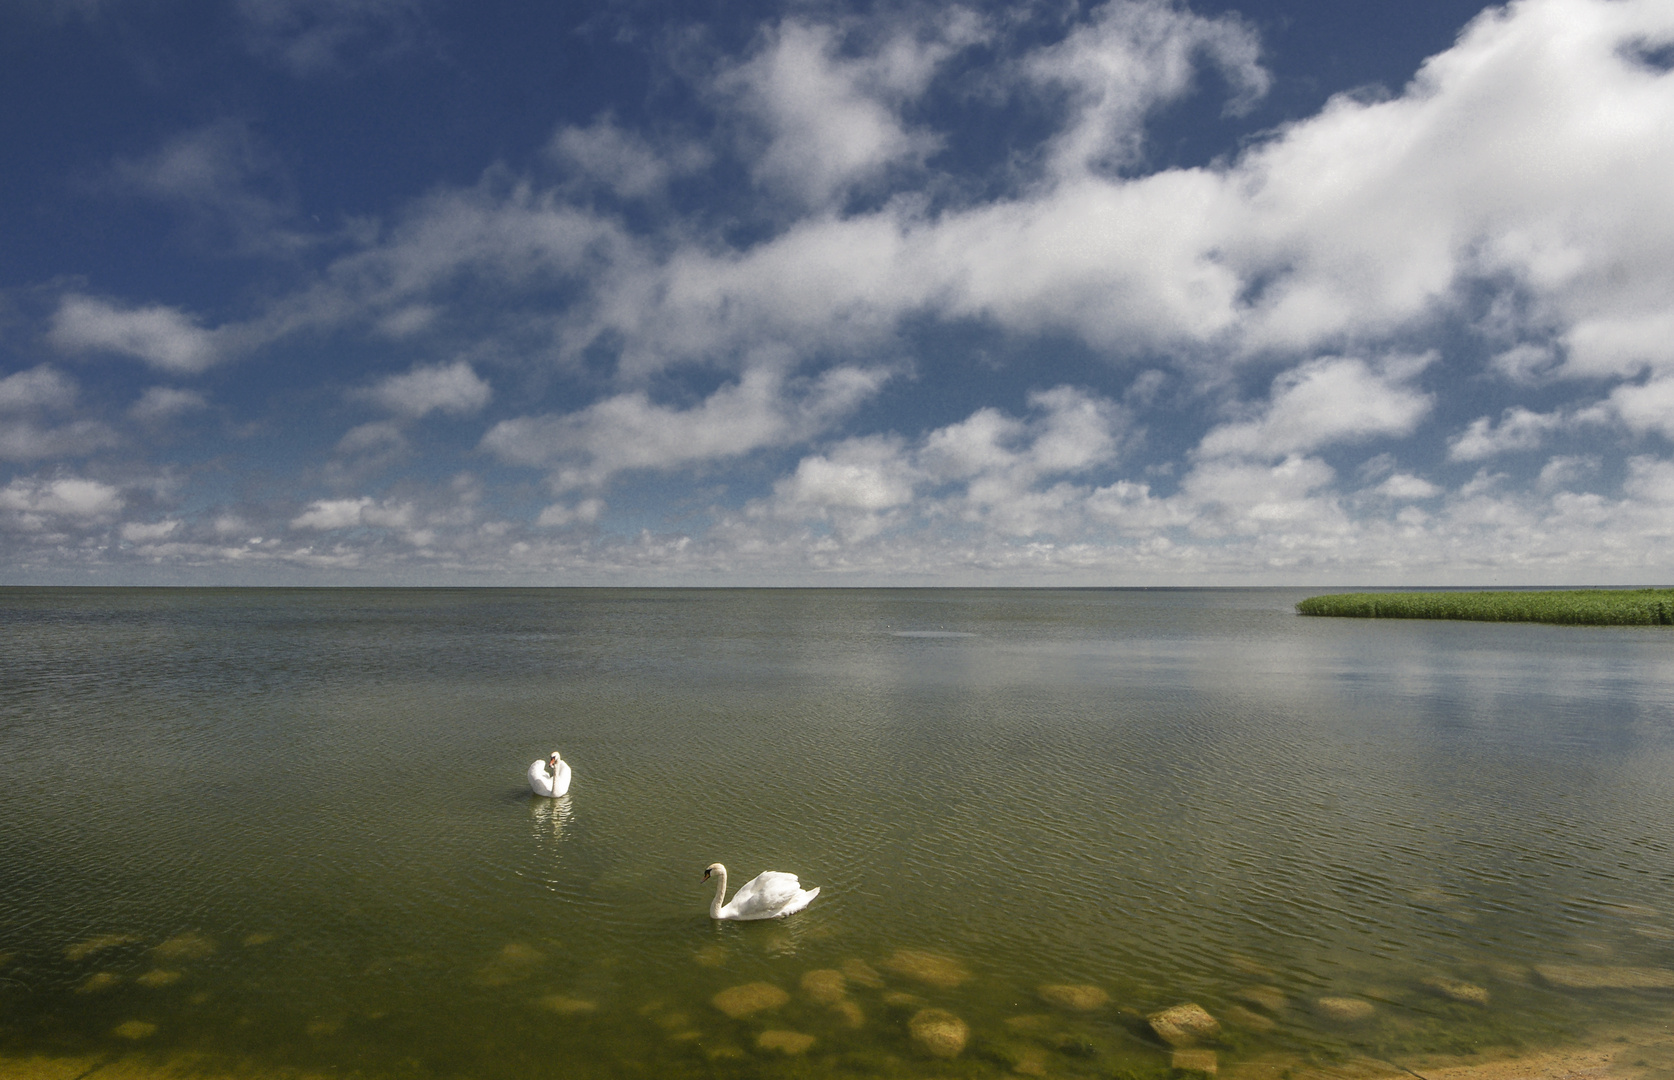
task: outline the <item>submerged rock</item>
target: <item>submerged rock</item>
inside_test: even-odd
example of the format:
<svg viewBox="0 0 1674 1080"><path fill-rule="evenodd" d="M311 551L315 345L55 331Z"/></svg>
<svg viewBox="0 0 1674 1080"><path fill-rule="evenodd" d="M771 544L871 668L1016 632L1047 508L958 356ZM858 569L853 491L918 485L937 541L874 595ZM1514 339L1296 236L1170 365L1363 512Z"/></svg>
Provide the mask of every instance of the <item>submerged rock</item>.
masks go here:
<svg viewBox="0 0 1674 1080"><path fill-rule="evenodd" d="M1100 987L1086 984L1051 984L1039 986L1038 992L1042 999L1055 1006L1076 1011L1090 1011L1106 1005L1110 999L1109 994Z"/></svg>
<svg viewBox="0 0 1674 1080"><path fill-rule="evenodd" d="M1564 989L1608 990L1659 990L1674 989L1674 971L1659 968L1589 965L1535 965L1535 971L1547 984Z"/></svg>
<svg viewBox="0 0 1674 1080"><path fill-rule="evenodd" d="M105 949L135 943L140 939L132 935L122 934L107 934L93 937L67 947L65 951L66 958L71 961L78 961Z"/></svg>
<svg viewBox="0 0 1674 1080"><path fill-rule="evenodd" d="M938 954L917 950L898 950L883 965L892 972L941 989L952 989L969 979L972 975L958 960Z"/></svg>
<svg viewBox="0 0 1674 1080"><path fill-rule="evenodd" d="M1276 1021L1265 1015L1251 1010L1240 1005L1232 1005L1223 1013L1229 1022L1247 1030L1262 1032L1273 1031L1277 1026Z"/></svg>
<svg viewBox="0 0 1674 1080"><path fill-rule="evenodd" d="M242 945L249 947L253 947L263 945L275 940L276 936L272 933L264 932L254 932L246 935L242 940Z"/></svg>
<svg viewBox="0 0 1674 1080"><path fill-rule="evenodd" d="M138 1020L131 1020L118 1025L112 1029L112 1034L126 1039L137 1040L148 1038L158 1030L157 1025L150 1022Z"/></svg>
<svg viewBox="0 0 1674 1080"><path fill-rule="evenodd" d="M177 935L161 943L152 950L153 955L160 960L174 960L199 959L209 956L216 951L215 941L195 932L186 932Z"/></svg>
<svg viewBox="0 0 1674 1080"><path fill-rule="evenodd" d="M94 993L101 992L117 985L122 981L121 976L110 972L97 972L84 981L77 989L77 993Z"/></svg>
<svg viewBox="0 0 1674 1080"><path fill-rule="evenodd" d="M904 1009L921 1007L927 1004L926 1000L916 995L899 991L895 991L883 995L882 1001L890 1007Z"/></svg>
<svg viewBox="0 0 1674 1080"><path fill-rule="evenodd" d="M1464 981L1435 975L1421 979L1421 985L1428 990L1452 1000L1486 1006L1489 1002L1489 992L1485 987Z"/></svg>
<svg viewBox="0 0 1674 1080"><path fill-rule="evenodd" d="M863 960L856 958L851 958L843 962L841 970L848 981L867 988L881 988L883 984L882 976L870 965Z"/></svg>
<svg viewBox="0 0 1674 1080"><path fill-rule="evenodd" d="M841 1017L846 1025L852 1028L858 1028L864 1025L864 1014L859 1005L850 999L845 998L831 1004L830 1008Z"/></svg>
<svg viewBox="0 0 1674 1080"><path fill-rule="evenodd" d="M1268 985L1253 985L1240 988L1232 994L1237 999L1253 1004L1270 1012L1280 1012L1288 1002L1287 997L1279 987Z"/></svg>
<svg viewBox="0 0 1674 1080"><path fill-rule="evenodd" d="M1048 1061L1046 1052L1038 1047L1027 1047L1018 1052L1015 1063L1011 1068L1014 1073L1025 1076L1044 1077L1048 1074Z"/></svg>
<svg viewBox="0 0 1674 1080"><path fill-rule="evenodd" d="M1233 954L1228 957L1228 962L1232 967L1248 976L1263 978L1272 978L1276 973L1268 966L1247 956L1240 954Z"/></svg>
<svg viewBox="0 0 1674 1080"><path fill-rule="evenodd" d="M736 986L720 992L711 999L713 1005L722 1012L733 1019L740 1019L755 1013L781 1007L790 1000L790 995L780 988L764 981Z"/></svg>
<svg viewBox="0 0 1674 1080"><path fill-rule="evenodd" d="M958 1056L966 1046L969 1036L969 1026L953 1013L938 1008L926 1008L915 1014L909 1023L909 1032L914 1042L934 1056L948 1058Z"/></svg>
<svg viewBox="0 0 1674 1080"><path fill-rule="evenodd" d="M788 1030L766 1030L757 1036L757 1046L764 1050L773 1050L789 1055L798 1055L809 1049L816 1040L815 1036Z"/></svg>
<svg viewBox="0 0 1674 1080"><path fill-rule="evenodd" d="M708 967L719 967L726 963L729 955L726 947L712 943L699 949L694 954L694 959L698 964Z"/></svg>
<svg viewBox="0 0 1674 1080"><path fill-rule="evenodd" d="M1327 1018L1338 1022L1351 1023L1361 1022L1373 1016L1376 1010L1370 1002L1357 998L1330 996L1316 999L1315 1004L1316 1010Z"/></svg>
<svg viewBox="0 0 1674 1080"><path fill-rule="evenodd" d="M136 983L148 987L156 988L170 985L176 982L182 977L182 973L177 970L159 968L149 971L135 978Z"/></svg>
<svg viewBox="0 0 1674 1080"><path fill-rule="evenodd" d="M1027 1014L1009 1017L1004 1021L1006 1025L1014 1030L1027 1033L1038 1033L1050 1030L1057 1026L1058 1021L1053 1017L1046 1014Z"/></svg>
<svg viewBox="0 0 1674 1080"><path fill-rule="evenodd" d="M1218 1071L1218 1059L1215 1050L1183 1048L1174 1050L1171 1055L1170 1064L1175 1071L1205 1076L1215 1076Z"/></svg>
<svg viewBox="0 0 1674 1080"><path fill-rule="evenodd" d="M531 946L513 941L505 945L495 957L477 972L474 982L486 986L501 986L528 978L545 959L544 954Z"/></svg>
<svg viewBox="0 0 1674 1080"><path fill-rule="evenodd" d="M588 1014L596 1011L598 1006L595 1002L559 994L554 994L541 997L538 1002L542 1007L563 1016L576 1016Z"/></svg>
<svg viewBox="0 0 1674 1080"><path fill-rule="evenodd" d="M1147 1020L1154 1033L1170 1046L1183 1047L1214 1037L1220 1033L1220 1023L1200 1006L1194 1003L1185 1003L1148 1015Z"/></svg>
<svg viewBox="0 0 1674 1080"><path fill-rule="evenodd" d="M800 985L803 992L816 1002L823 1004L832 1004L845 997L847 992L846 984L847 980L843 972L833 969L817 969L806 972L801 978Z"/></svg>

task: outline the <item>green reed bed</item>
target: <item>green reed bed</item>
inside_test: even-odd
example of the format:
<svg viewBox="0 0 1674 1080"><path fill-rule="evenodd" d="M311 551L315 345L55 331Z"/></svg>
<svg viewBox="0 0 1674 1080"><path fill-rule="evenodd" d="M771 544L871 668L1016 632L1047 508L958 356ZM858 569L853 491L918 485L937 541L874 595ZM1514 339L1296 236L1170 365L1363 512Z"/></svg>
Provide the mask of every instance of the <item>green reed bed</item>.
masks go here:
<svg viewBox="0 0 1674 1080"><path fill-rule="evenodd" d="M1443 619L1503 622L1533 622L1578 625L1674 625L1674 589L1597 590L1434 592L1356 593L1322 595L1305 599L1295 606L1301 615L1371 618Z"/></svg>

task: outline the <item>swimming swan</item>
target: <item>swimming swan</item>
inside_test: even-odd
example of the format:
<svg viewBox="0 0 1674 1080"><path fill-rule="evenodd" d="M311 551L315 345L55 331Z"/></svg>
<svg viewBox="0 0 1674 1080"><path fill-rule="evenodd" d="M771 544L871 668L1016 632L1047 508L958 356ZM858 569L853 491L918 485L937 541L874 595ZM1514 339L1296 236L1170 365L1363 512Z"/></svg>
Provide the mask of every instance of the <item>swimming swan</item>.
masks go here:
<svg viewBox="0 0 1674 1080"><path fill-rule="evenodd" d="M554 751L547 760L535 760L529 768L528 775L531 788L536 795L555 798L565 795L571 785L572 772L568 763L562 761L558 752Z"/></svg>
<svg viewBox="0 0 1674 1080"><path fill-rule="evenodd" d="M722 900L727 886L727 870L723 864L713 863L704 871L703 880L708 881L713 873L717 878L717 889L710 907L710 917L720 920L755 920L787 916L808 906L820 892L819 886L809 890L802 889L796 874L772 871L764 872L740 887L730 902L723 905Z"/></svg>

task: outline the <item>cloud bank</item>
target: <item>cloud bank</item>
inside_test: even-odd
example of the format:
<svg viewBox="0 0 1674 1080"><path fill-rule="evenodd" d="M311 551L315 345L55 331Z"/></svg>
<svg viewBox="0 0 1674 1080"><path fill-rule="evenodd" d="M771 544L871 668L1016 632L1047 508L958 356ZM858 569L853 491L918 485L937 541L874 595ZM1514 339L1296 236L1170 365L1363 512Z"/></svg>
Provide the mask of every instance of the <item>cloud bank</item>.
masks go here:
<svg viewBox="0 0 1674 1080"><path fill-rule="evenodd" d="M439 183L379 216L307 231L289 195L253 194L278 167L243 125L218 121L112 166L118 181L216 226L227 252L288 269L210 317L186 301L114 298L97 281L61 290L35 338L50 358L0 378L0 456L16 465L0 524L17 575L146 566L156 573L365 580L1064 583L1661 581L1674 465L1674 75L1656 59L1674 45L1674 9L1653 0L1523 0L1485 10L1395 91L1339 93L1314 112L1248 133L1200 165L1152 164L1172 111L1217 87L1223 121L1249 116L1275 84L1252 24L1148 0L1106 0L1049 34L964 6L908 17L785 13L731 54L672 53L667 76L686 85L685 110L635 126L613 111L555 121L520 164L489 160L469 183ZM312 462L239 496L196 497L176 458L141 454L146 431L229 410L214 439L261 440L272 420L239 389L245 377L314 403L294 436ZM360 47L392 59L421 39L422 9L405 3L326 11L293 3L244 5L254 50L303 79L322 75ZM173 380L222 380L90 401L75 377L135 362Z"/></svg>

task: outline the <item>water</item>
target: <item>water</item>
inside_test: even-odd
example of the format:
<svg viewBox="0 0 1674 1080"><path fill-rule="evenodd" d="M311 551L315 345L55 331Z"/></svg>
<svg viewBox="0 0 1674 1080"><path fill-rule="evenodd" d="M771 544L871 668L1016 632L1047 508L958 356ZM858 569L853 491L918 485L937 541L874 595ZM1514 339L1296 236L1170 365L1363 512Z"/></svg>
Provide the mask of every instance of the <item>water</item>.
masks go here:
<svg viewBox="0 0 1674 1080"><path fill-rule="evenodd" d="M1255 1062L1335 1063L1499 1051L1585 1037L1599 1025L1665 1018L1674 989L1583 988L1581 982L1657 981L1673 968L1674 639L1667 630L1303 619L1290 613L1300 590L891 590L96 590L0 589L0 1061L55 1055L266 1075L300 1070L376 1077L1163 1076L1172 1060L1143 1017L1191 1001L1219 1018L1222 1071ZM718 859L739 883L768 868L823 888L812 908L785 921L713 924L702 869ZM910 1032L924 1008L953 1012L970 1030L958 1056L937 1059ZM555 747L576 770L567 799L534 799L523 772ZM719 992L756 982L781 988L789 1000L734 1019L713 1003ZM1110 1002L1079 1011L1042 986L1095 986ZM1361 1002L1369 1017L1342 1020L1320 998Z"/></svg>

